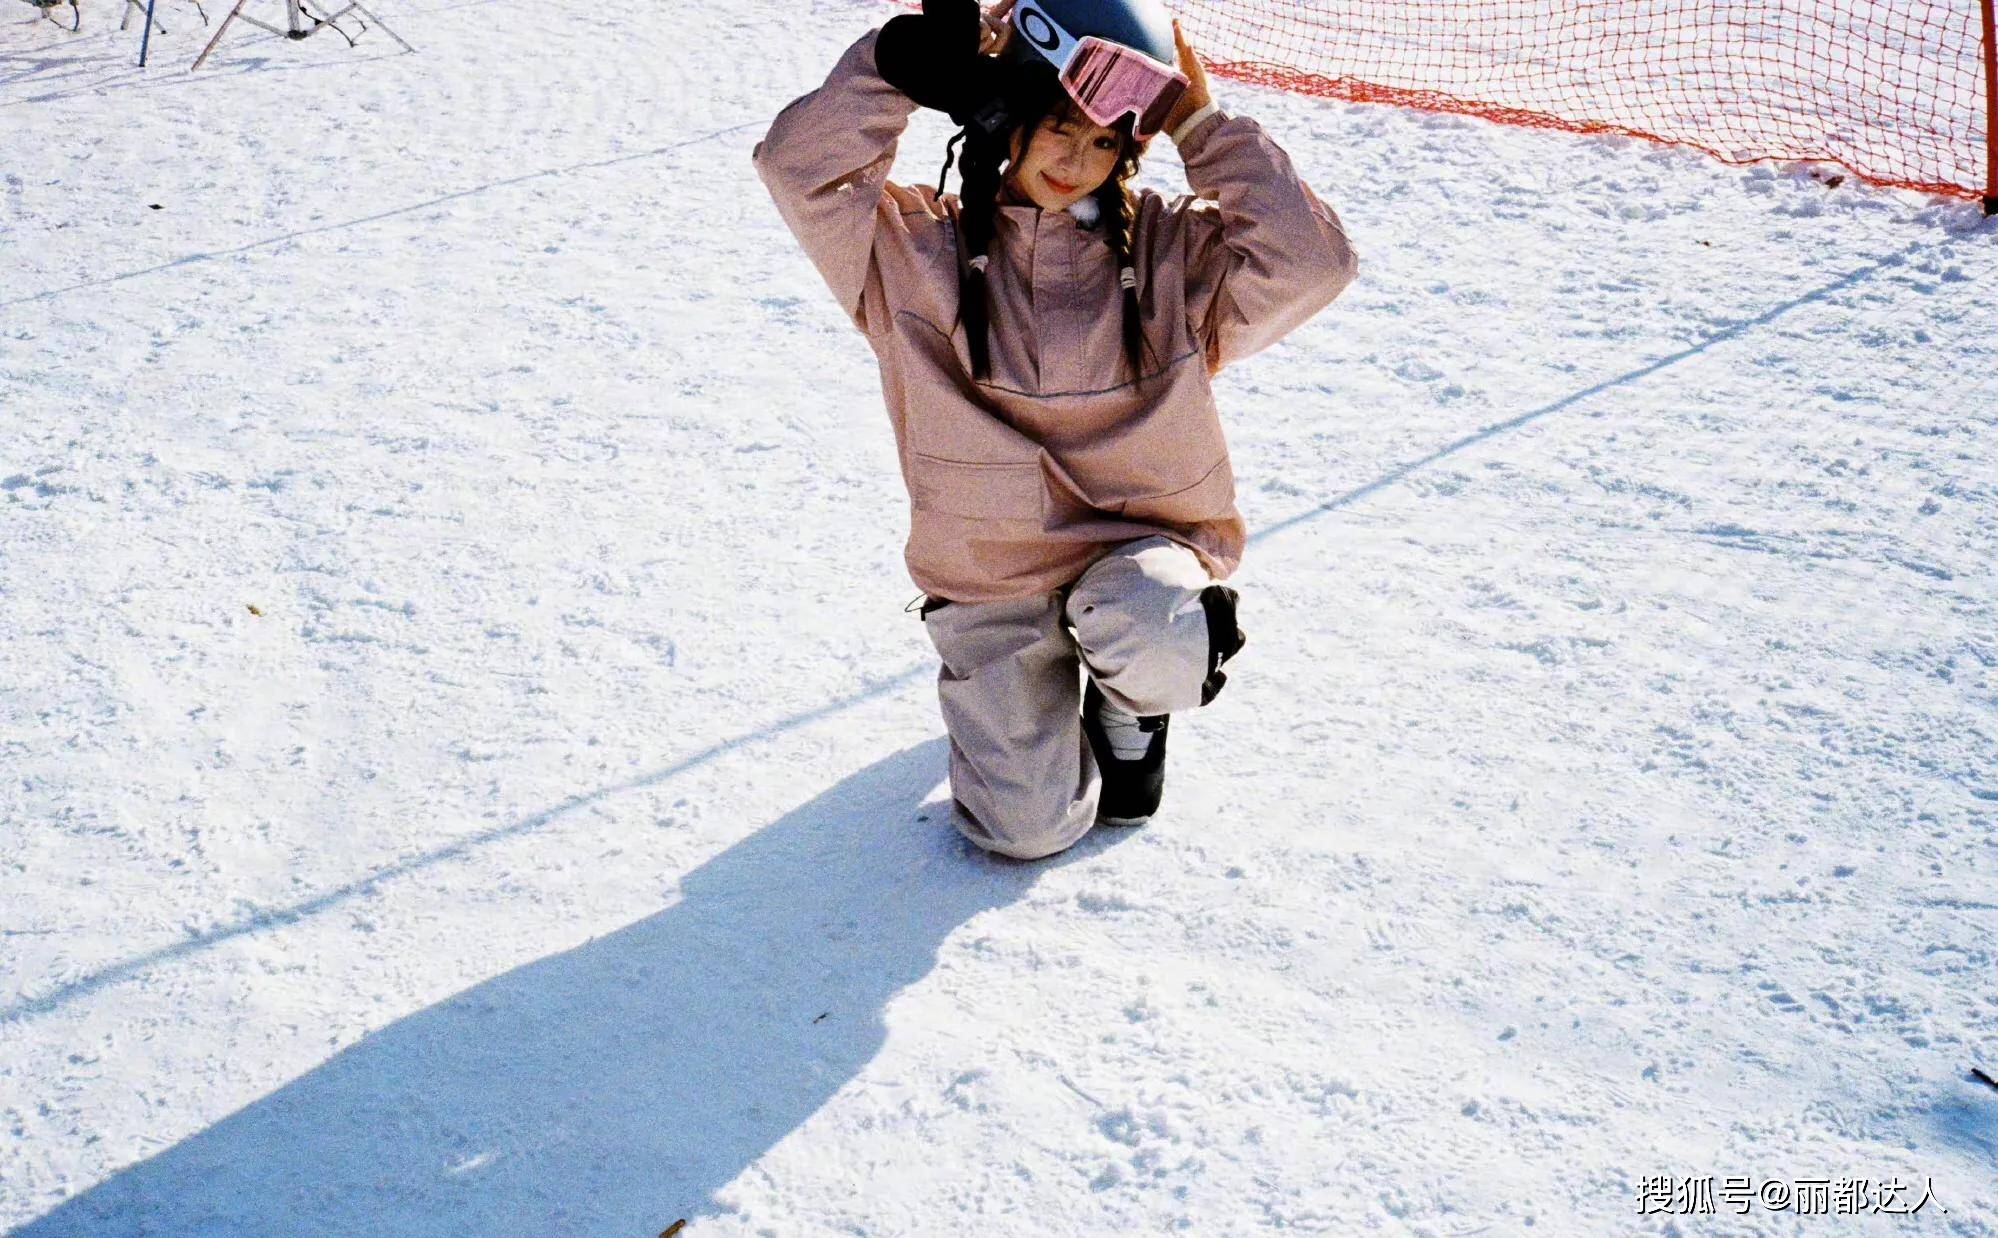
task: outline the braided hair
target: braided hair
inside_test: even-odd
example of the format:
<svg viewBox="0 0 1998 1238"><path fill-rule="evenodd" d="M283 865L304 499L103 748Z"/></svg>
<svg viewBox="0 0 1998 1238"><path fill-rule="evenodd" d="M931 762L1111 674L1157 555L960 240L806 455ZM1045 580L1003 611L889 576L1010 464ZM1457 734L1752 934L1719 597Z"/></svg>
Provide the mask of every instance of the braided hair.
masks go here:
<svg viewBox="0 0 1998 1238"><path fill-rule="evenodd" d="M965 326L975 379L989 378L990 301L986 273L1000 190L1011 160L1010 139L1017 132L1024 149L1045 119L1057 115L1074 124L1084 120L1072 100L1058 90L1025 109L1014 124L994 135L972 125L951 139L937 189L940 194L951 164L951 149L962 139L959 244L965 260L960 263L959 318ZM1132 118L1127 115L1114 126L1121 143L1113 171L1092 194L1099 208L1099 227L1115 258L1122 287L1124 349L1134 375L1143 373L1144 342L1133 253L1138 204L1130 183L1138 171L1142 150L1131 133Z"/></svg>

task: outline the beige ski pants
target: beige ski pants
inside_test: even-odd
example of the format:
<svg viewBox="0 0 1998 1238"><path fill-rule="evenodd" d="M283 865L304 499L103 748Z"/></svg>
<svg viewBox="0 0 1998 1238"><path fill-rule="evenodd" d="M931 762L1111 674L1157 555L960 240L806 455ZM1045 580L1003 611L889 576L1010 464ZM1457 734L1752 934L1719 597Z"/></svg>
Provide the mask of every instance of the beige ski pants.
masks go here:
<svg viewBox="0 0 1998 1238"><path fill-rule="evenodd" d="M1110 704L1141 716L1197 708L1210 667L1210 629L1200 594L1213 581L1191 550L1161 535L1123 544L1096 561L1066 588L1024 599L979 603L930 601L924 612L925 627L940 656L939 698L950 741L949 783L961 809L954 817L964 835L985 849L1025 860L1050 855L1070 847L1094 825L1099 789L1098 767L1080 724L1081 671L1092 676Z"/></svg>

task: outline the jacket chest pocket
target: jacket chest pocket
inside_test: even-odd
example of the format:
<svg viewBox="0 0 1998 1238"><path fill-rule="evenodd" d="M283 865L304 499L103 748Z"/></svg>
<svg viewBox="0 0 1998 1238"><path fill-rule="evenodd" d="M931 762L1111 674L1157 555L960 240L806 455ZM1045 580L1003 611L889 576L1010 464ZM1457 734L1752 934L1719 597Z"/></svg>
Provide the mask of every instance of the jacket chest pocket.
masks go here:
<svg viewBox="0 0 1998 1238"><path fill-rule="evenodd" d="M1040 465L1033 461L1018 463L984 463L961 461L915 451L909 452L906 477L913 508L969 519L1022 521L1041 526L1047 501L1047 488Z"/></svg>

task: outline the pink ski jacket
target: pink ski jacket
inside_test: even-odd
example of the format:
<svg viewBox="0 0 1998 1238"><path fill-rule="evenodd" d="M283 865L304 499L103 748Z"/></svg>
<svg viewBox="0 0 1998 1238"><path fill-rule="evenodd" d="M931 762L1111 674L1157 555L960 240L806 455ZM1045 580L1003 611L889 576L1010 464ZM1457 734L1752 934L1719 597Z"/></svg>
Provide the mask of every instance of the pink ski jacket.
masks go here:
<svg viewBox="0 0 1998 1238"><path fill-rule="evenodd" d="M1109 242L1069 213L1001 201L987 274L992 299L989 381L975 381L958 305L957 196L888 181L899 138L917 105L878 75L872 30L846 50L823 85L785 106L754 150L754 164L783 218L875 353L912 511L905 559L914 583L931 596L969 603L1023 597L1065 586L1112 544L1161 533L1190 546L1217 580L1234 572L1245 544L1228 454L1209 380L1220 368L1274 343L1332 301L1356 276L1356 258L1338 218L1297 176L1286 154L1253 118L1216 111L1182 136L1180 150L1194 193L1171 200L1142 189L1133 247L1149 372L1133 373L1122 344L1122 291Z"/></svg>

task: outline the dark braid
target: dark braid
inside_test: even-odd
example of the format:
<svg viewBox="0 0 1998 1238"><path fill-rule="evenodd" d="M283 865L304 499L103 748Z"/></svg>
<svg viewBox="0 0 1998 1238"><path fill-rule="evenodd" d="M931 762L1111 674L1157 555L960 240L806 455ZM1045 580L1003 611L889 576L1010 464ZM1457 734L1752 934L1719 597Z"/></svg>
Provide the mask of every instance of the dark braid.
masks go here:
<svg viewBox="0 0 1998 1238"><path fill-rule="evenodd" d="M975 125L963 132L963 146L957 162L962 179L958 223L964 261L960 266L959 319L965 325L974 378L983 381L990 375L989 341L990 307L986 269L995 226L999 192L1010 161L1009 133L989 135ZM1141 151L1131 136L1129 116L1114 126L1123 138L1115 170L1094 194L1101 209L1099 225L1116 258L1119 272L1136 267L1133 256L1137 201L1128 184L1136 174ZM1124 345L1134 375L1142 373L1144 343L1136 285L1123 289ZM1082 123L1082 118L1065 96L1056 95L1021 116L1015 129L1025 147L1046 116L1064 111L1072 122Z"/></svg>
<svg viewBox="0 0 1998 1238"><path fill-rule="evenodd" d="M989 378L989 306L986 267L989 247L994 236L998 194L1003 177L1002 166L1008 155L1002 135L994 137L973 126L967 133L959 163L962 180L959 217L960 237L965 261L960 267L960 318L965 326L975 379Z"/></svg>
<svg viewBox="0 0 1998 1238"><path fill-rule="evenodd" d="M1115 170L1094 195L1100 208L1100 225L1116 259L1122 289L1124 346L1134 378L1144 373L1143 356L1146 345L1143 332L1136 278L1134 253L1137 199L1129 184L1138 171L1138 153L1128 134L1127 118L1117 126L1126 136Z"/></svg>

